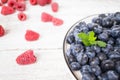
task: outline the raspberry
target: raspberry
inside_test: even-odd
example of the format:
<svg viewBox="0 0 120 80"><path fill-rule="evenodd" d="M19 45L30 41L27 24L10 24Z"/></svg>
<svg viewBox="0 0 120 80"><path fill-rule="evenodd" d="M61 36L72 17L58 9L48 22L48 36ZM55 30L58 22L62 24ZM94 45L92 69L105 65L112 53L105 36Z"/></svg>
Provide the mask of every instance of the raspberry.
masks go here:
<svg viewBox="0 0 120 80"><path fill-rule="evenodd" d="M25 21L27 17L26 14L25 14L21 12L18 14L18 19L21 21Z"/></svg>
<svg viewBox="0 0 120 80"><path fill-rule="evenodd" d="M4 6L3 5L0 1L0 6Z"/></svg>
<svg viewBox="0 0 120 80"><path fill-rule="evenodd" d="M36 58L34 54L33 50L28 50L26 51L17 57L16 60L17 64L21 65L25 65L32 64L36 62Z"/></svg>
<svg viewBox="0 0 120 80"><path fill-rule="evenodd" d="M59 7L58 3L55 2L51 4L51 7L53 12L57 12Z"/></svg>
<svg viewBox="0 0 120 80"><path fill-rule="evenodd" d="M2 26L1 24L0 26L0 37L4 35L5 33L5 31L3 27Z"/></svg>
<svg viewBox="0 0 120 80"><path fill-rule="evenodd" d="M62 25L63 24L63 20L62 20L58 18L54 18L52 19L53 25L58 26Z"/></svg>
<svg viewBox="0 0 120 80"><path fill-rule="evenodd" d="M53 0L47 0L47 4L50 4L52 1Z"/></svg>
<svg viewBox="0 0 120 80"><path fill-rule="evenodd" d="M53 16L45 12L44 11L41 15L41 21L45 22L49 22L52 21Z"/></svg>
<svg viewBox="0 0 120 80"><path fill-rule="evenodd" d="M37 4L37 0L29 0L31 5L36 5Z"/></svg>
<svg viewBox="0 0 120 80"><path fill-rule="evenodd" d="M25 0L17 0L18 4L20 2L25 2Z"/></svg>
<svg viewBox="0 0 120 80"><path fill-rule="evenodd" d="M9 0L8 2L8 6L14 8L15 8L16 4L16 0Z"/></svg>
<svg viewBox="0 0 120 80"><path fill-rule="evenodd" d="M31 30L27 30L25 35L25 39L28 41L33 41L38 40L40 35L38 35L40 34L36 32Z"/></svg>
<svg viewBox="0 0 120 80"><path fill-rule="evenodd" d="M16 3L16 9L19 11L23 11L27 8L26 7L25 3Z"/></svg>
<svg viewBox="0 0 120 80"><path fill-rule="evenodd" d="M3 6L1 10L1 14L6 15L12 14L16 11L11 7L7 6Z"/></svg>
<svg viewBox="0 0 120 80"><path fill-rule="evenodd" d="M41 6L45 6L47 4L47 0L37 0L37 3Z"/></svg>
<svg viewBox="0 0 120 80"><path fill-rule="evenodd" d="M1 1L4 5L5 2L6 4L8 0L1 0Z"/></svg>

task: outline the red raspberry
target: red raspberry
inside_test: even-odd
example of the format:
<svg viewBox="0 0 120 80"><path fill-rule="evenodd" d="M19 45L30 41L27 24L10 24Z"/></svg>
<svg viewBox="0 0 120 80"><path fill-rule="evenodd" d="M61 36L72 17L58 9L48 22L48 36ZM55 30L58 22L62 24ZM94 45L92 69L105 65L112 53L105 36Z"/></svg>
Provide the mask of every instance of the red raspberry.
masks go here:
<svg viewBox="0 0 120 80"><path fill-rule="evenodd" d="M1 1L4 5L5 2L6 4L8 0L1 0Z"/></svg>
<svg viewBox="0 0 120 80"><path fill-rule="evenodd" d="M51 4L51 7L53 12L57 12L59 7L58 3L54 2Z"/></svg>
<svg viewBox="0 0 120 80"><path fill-rule="evenodd" d="M17 0L18 4L20 2L25 2L25 0Z"/></svg>
<svg viewBox="0 0 120 80"><path fill-rule="evenodd" d="M50 4L52 1L53 0L47 0L47 4Z"/></svg>
<svg viewBox="0 0 120 80"><path fill-rule="evenodd" d="M16 58L16 62L20 65L26 65L31 64L36 62L36 58L34 54L33 50L28 50L26 51L20 55Z"/></svg>
<svg viewBox="0 0 120 80"><path fill-rule="evenodd" d="M4 35L5 33L5 31L3 27L2 26L1 24L0 26L0 37Z"/></svg>
<svg viewBox="0 0 120 80"><path fill-rule="evenodd" d="M25 21L27 17L26 14L25 14L21 12L18 14L18 19L21 21Z"/></svg>
<svg viewBox="0 0 120 80"><path fill-rule="evenodd" d="M14 8L16 7L16 0L8 0L8 6Z"/></svg>
<svg viewBox="0 0 120 80"><path fill-rule="evenodd" d="M63 20L57 18L53 18L52 21L55 26L59 26L63 24Z"/></svg>
<svg viewBox="0 0 120 80"><path fill-rule="evenodd" d="M47 4L47 0L37 0L37 3L41 6L45 6Z"/></svg>
<svg viewBox="0 0 120 80"><path fill-rule="evenodd" d="M16 3L16 9L19 11L23 11L27 8L26 7L25 3Z"/></svg>
<svg viewBox="0 0 120 80"><path fill-rule="evenodd" d="M37 4L37 0L29 0L31 5L36 5Z"/></svg>
<svg viewBox="0 0 120 80"><path fill-rule="evenodd" d="M12 14L16 11L11 7L7 6L3 6L1 10L1 14L6 15Z"/></svg>
<svg viewBox="0 0 120 80"><path fill-rule="evenodd" d="M31 30L27 30L25 35L25 39L28 41L33 41L38 40L40 35L38 35L40 34L36 32Z"/></svg>
<svg viewBox="0 0 120 80"><path fill-rule="evenodd" d="M41 15L41 21L45 22L49 22L52 21L53 16L45 12L44 11Z"/></svg>
<svg viewBox="0 0 120 80"><path fill-rule="evenodd" d="M3 5L0 1L0 6L4 6Z"/></svg>

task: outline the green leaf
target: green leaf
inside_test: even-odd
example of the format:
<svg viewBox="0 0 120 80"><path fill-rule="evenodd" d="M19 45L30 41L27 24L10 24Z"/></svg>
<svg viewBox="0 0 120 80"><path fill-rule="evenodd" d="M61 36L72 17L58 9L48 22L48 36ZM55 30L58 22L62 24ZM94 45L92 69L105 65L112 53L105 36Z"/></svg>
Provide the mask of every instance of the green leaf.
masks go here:
<svg viewBox="0 0 120 80"><path fill-rule="evenodd" d="M88 39L88 35L85 33L82 32L78 34L78 37L82 40L87 40Z"/></svg>
<svg viewBox="0 0 120 80"><path fill-rule="evenodd" d="M88 35L89 35L89 42L91 45L96 44L96 40L95 42L96 38L97 37L93 37L95 36L95 33L92 31L90 31Z"/></svg>
<svg viewBox="0 0 120 80"><path fill-rule="evenodd" d="M90 46L91 45L88 41L84 40L82 40L83 44L86 46Z"/></svg>
<svg viewBox="0 0 120 80"><path fill-rule="evenodd" d="M94 37L95 33L92 31L89 32L89 37Z"/></svg>
<svg viewBox="0 0 120 80"><path fill-rule="evenodd" d="M89 40L90 42L94 42L96 39L97 38L93 36L95 36L95 33L92 31L90 31L89 34Z"/></svg>
<svg viewBox="0 0 120 80"><path fill-rule="evenodd" d="M98 45L100 47L106 47L106 43L102 41L96 41L97 37L95 37L95 33L92 31L91 31L87 34L83 32L79 33L78 36L82 41L85 46Z"/></svg>
<svg viewBox="0 0 120 80"><path fill-rule="evenodd" d="M98 46L102 47L106 47L107 44L105 42L101 41L96 41Z"/></svg>
<svg viewBox="0 0 120 80"><path fill-rule="evenodd" d="M82 32L78 34L78 36L82 41L85 46L90 46L90 44L88 40L89 36L88 38L88 34Z"/></svg>

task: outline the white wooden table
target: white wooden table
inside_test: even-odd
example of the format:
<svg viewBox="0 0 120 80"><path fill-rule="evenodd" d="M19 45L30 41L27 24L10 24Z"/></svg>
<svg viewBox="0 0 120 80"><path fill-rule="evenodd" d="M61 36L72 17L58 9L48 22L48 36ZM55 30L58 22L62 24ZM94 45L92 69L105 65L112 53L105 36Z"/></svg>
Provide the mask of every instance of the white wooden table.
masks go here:
<svg viewBox="0 0 120 80"><path fill-rule="evenodd" d="M63 43L64 38L66 33L71 26L72 25L77 21L87 16L94 14L104 13L120 11L120 0L52 0L58 2L60 6L59 11L58 13L53 13L51 9L50 5L48 5L44 7L38 6L40 5L35 6L31 6L28 1L27 3L26 1L27 7L27 8L25 12L28 16L27 20L23 22L20 22L17 17L17 12L14 14L8 16L4 16L0 14L0 24L2 24L6 30L7 33L4 37L0 37L0 80L75 80L74 76L72 75L65 62L62 49ZM23 66L18 65L15 61L16 57L28 49L33 49L35 52L36 57L37 55L37 61L35 64ZM40 17L42 12L47 12L51 14L56 17L61 18L64 20L64 24L61 26L56 27L51 23L45 23L41 22ZM27 29L31 29L36 31L40 33L41 35L40 39L38 41L32 42L27 42L24 38L24 34Z"/></svg>

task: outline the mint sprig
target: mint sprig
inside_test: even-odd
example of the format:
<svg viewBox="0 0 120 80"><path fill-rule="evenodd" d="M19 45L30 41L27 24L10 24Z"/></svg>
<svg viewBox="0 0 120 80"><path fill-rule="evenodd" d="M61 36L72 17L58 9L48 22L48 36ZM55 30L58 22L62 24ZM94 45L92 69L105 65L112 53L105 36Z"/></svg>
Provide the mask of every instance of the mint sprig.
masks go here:
<svg viewBox="0 0 120 80"><path fill-rule="evenodd" d="M100 47L106 47L106 43L102 41L96 41L97 37L95 37L95 33L92 31L91 31L87 34L83 32L80 32L78 35L78 36L82 41L85 46L98 45Z"/></svg>

